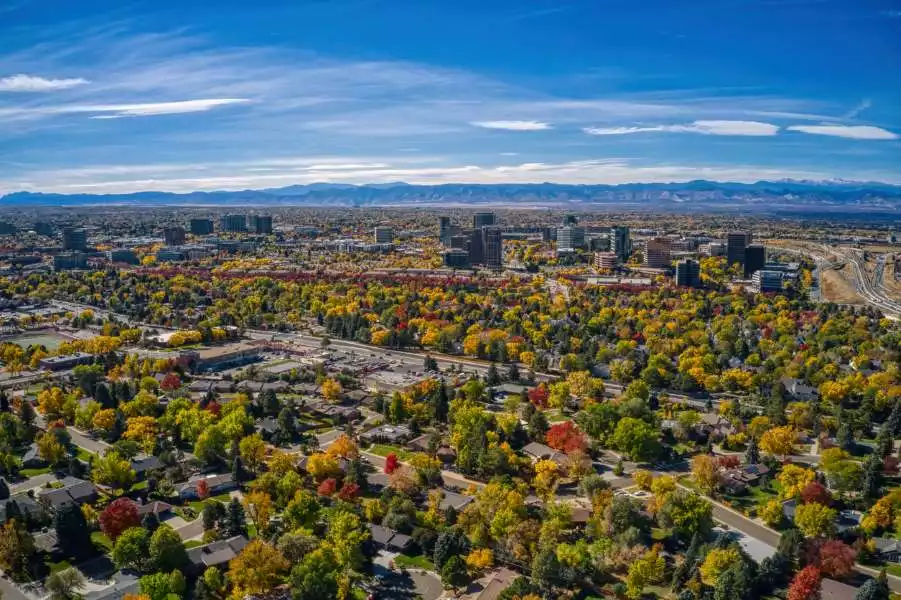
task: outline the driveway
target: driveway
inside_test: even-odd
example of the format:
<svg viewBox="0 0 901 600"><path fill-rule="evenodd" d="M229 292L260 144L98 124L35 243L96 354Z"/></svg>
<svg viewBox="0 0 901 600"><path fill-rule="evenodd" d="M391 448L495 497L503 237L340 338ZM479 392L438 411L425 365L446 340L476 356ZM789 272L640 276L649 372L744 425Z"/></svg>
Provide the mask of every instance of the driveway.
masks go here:
<svg viewBox="0 0 901 600"><path fill-rule="evenodd" d="M22 482L9 486L11 494L14 494L40 487L47 483L57 480L57 476L52 472L34 476Z"/></svg>
<svg viewBox="0 0 901 600"><path fill-rule="evenodd" d="M406 573L396 573L388 567L399 554L386 551L380 551L373 560L373 571L376 577L376 583L373 588L377 598L388 598L402 600L418 598L425 600L438 600L442 595L444 590L439 577L434 572L418 569L408 569Z"/></svg>

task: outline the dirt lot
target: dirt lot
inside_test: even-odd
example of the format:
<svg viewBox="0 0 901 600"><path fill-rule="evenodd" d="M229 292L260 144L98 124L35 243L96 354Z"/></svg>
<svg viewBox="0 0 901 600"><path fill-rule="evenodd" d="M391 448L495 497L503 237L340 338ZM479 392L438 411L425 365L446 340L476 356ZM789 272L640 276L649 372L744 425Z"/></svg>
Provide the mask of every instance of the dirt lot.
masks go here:
<svg viewBox="0 0 901 600"><path fill-rule="evenodd" d="M851 267L847 265L840 270L827 269L822 272L822 293L825 299L829 301L844 304L864 304L863 300L857 293L853 285L847 280L851 276L850 271Z"/></svg>

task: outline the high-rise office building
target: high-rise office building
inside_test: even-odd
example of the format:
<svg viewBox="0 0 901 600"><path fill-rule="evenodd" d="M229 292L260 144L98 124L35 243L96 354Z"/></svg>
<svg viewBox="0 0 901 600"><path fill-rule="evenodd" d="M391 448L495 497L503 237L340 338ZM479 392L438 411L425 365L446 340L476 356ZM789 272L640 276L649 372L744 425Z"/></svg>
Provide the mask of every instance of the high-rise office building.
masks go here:
<svg viewBox="0 0 901 600"><path fill-rule="evenodd" d="M54 270L84 269L87 265L87 257L82 251L74 251L57 254L53 258Z"/></svg>
<svg viewBox="0 0 901 600"><path fill-rule="evenodd" d="M439 216L439 239L440 243L446 246L449 245L451 235L450 231L451 225L451 221L450 217L444 216Z"/></svg>
<svg viewBox="0 0 901 600"><path fill-rule="evenodd" d="M612 245L613 250L621 262L626 262L631 255L632 247L631 249L630 231L628 227L622 226L615 226L611 228Z"/></svg>
<svg viewBox="0 0 901 600"><path fill-rule="evenodd" d="M392 228L388 227L381 226L374 228L374 239L375 243L380 244L389 244L393 243L394 239L394 232Z"/></svg>
<svg viewBox="0 0 901 600"><path fill-rule="evenodd" d="M184 228L179 226L175 226L173 227L168 227L164 229L164 241L167 246L176 246L185 244L186 240L186 233Z"/></svg>
<svg viewBox="0 0 901 600"><path fill-rule="evenodd" d="M470 264L484 264L484 242L481 228L470 230L469 235L470 238L468 250L469 248Z"/></svg>
<svg viewBox="0 0 901 600"><path fill-rule="evenodd" d="M676 279L677 285L685 287L700 287L701 283L700 274L700 266L698 262L690 259L686 259L677 263L676 270Z"/></svg>
<svg viewBox="0 0 901 600"><path fill-rule="evenodd" d="M272 215L251 215L249 219L249 226L250 230L257 234L262 234L266 235L271 234L273 230L272 225Z"/></svg>
<svg viewBox="0 0 901 600"><path fill-rule="evenodd" d="M557 228L557 251L572 251L585 247L585 229L582 227L569 225Z"/></svg>
<svg viewBox="0 0 901 600"><path fill-rule="evenodd" d="M496 217L494 213L490 212L479 212L474 214L473 219L473 229L480 229L481 227L492 226L496 224Z"/></svg>
<svg viewBox="0 0 901 600"><path fill-rule="evenodd" d="M757 271L764 268L766 261L766 251L764 245L750 245L745 248L744 277L749 278Z"/></svg>
<svg viewBox="0 0 901 600"><path fill-rule="evenodd" d="M193 235L208 235L213 233L213 222L211 219L199 218L192 218L190 221L190 230Z"/></svg>
<svg viewBox="0 0 901 600"><path fill-rule="evenodd" d="M68 227L63 229L62 236L63 250L75 250L82 251L87 249L87 237L85 229Z"/></svg>
<svg viewBox="0 0 901 600"><path fill-rule="evenodd" d="M745 255L747 246L752 242L752 236L750 232L730 232L727 236L727 245L726 249L727 263L730 266L736 263L743 265L745 264Z"/></svg>
<svg viewBox="0 0 901 600"><path fill-rule="evenodd" d="M481 229L483 242L484 260L484 264L487 268L498 271L502 270L503 264L503 242L502 231L500 227L485 227Z"/></svg>
<svg viewBox="0 0 901 600"><path fill-rule="evenodd" d="M444 266L450 268L470 268L469 254L466 250L453 248L444 252L443 257Z"/></svg>
<svg viewBox="0 0 901 600"><path fill-rule="evenodd" d="M220 229L225 232L245 232L247 229L247 222L245 214L229 214L221 217L220 222Z"/></svg>
<svg viewBox="0 0 901 600"><path fill-rule="evenodd" d="M670 267L671 257L670 244L668 240L661 238L655 238L647 242L644 255L644 266L650 268L661 269Z"/></svg>
<svg viewBox="0 0 901 600"><path fill-rule="evenodd" d="M781 271L767 270L762 269L755 272L752 277L753 287L759 292L763 293L780 291L782 290L784 275Z"/></svg>

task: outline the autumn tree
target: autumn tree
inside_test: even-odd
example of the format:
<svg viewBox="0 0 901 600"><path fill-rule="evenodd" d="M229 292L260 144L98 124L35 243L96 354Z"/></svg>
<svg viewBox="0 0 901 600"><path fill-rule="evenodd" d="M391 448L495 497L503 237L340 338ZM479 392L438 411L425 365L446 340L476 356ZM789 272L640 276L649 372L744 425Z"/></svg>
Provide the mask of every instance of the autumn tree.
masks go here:
<svg viewBox="0 0 901 600"><path fill-rule="evenodd" d="M122 532L131 527L135 527L141 524L137 506L130 498L123 497L115 500L108 505L99 516L99 520L101 531L114 543Z"/></svg>
<svg viewBox="0 0 901 600"><path fill-rule="evenodd" d="M568 454L577 450L584 450L587 446L585 436L572 421L563 421L563 422L552 425L546 435L546 442L550 447Z"/></svg>
<svg viewBox="0 0 901 600"><path fill-rule="evenodd" d="M822 537L830 535L834 531L837 512L833 509L818 503L811 503L798 505L795 512L795 523L805 536L812 537Z"/></svg>
<svg viewBox="0 0 901 600"><path fill-rule="evenodd" d="M787 600L818 600L820 596L820 588L822 579L820 571L816 566L809 565L796 574L789 587L787 596Z"/></svg>
<svg viewBox="0 0 901 600"><path fill-rule="evenodd" d="M341 385L336 379L327 378L322 381L320 392L327 401L334 403L339 401L343 393L343 389Z"/></svg>
<svg viewBox="0 0 901 600"><path fill-rule="evenodd" d="M716 584L717 580L725 571L738 564L742 561L742 557L737 549L733 547L727 548L714 548L709 551L700 568L701 580L707 585L712 586Z"/></svg>
<svg viewBox="0 0 901 600"><path fill-rule="evenodd" d="M841 579L849 575L852 571L857 559L857 553L853 548L838 540L815 541L812 550L814 557L813 563L818 566L822 573L828 577Z"/></svg>
<svg viewBox="0 0 901 600"><path fill-rule="evenodd" d="M796 433L792 427L789 426L773 427L762 434L760 441L760 447L763 451L773 455L779 455L783 457L793 454L795 449Z"/></svg>
<svg viewBox="0 0 901 600"><path fill-rule="evenodd" d="M384 469L384 473L390 475L396 471L399 466L399 461L396 454L392 452L387 455L385 462Z"/></svg>
<svg viewBox="0 0 901 600"><path fill-rule="evenodd" d="M273 589L290 568L288 561L276 548L266 542L259 539L254 539L243 549L239 555L230 562L228 574L228 579L232 586L232 594L236 597L241 598L251 595L263 594Z"/></svg>
<svg viewBox="0 0 901 600"><path fill-rule="evenodd" d="M656 547L648 551L637 560L630 565L626 579L627 596L632 599L636 599L641 597L645 586L649 584L659 583L663 578L665 567L665 562Z"/></svg>
<svg viewBox="0 0 901 600"><path fill-rule="evenodd" d="M252 435L242 438L239 444L239 454L244 466L252 472L257 473L265 460L267 451L265 442L260 435L257 433Z"/></svg>
<svg viewBox="0 0 901 600"><path fill-rule="evenodd" d="M9 519L0 529L0 568L11 577L16 580L23 580L27 578L31 567L35 549L33 536L28 532L21 522L15 519Z"/></svg>
<svg viewBox="0 0 901 600"><path fill-rule="evenodd" d="M718 485L718 475L715 461L708 455L702 454L694 456L691 462L691 470L695 480L701 488L704 491L709 495L713 495Z"/></svg>
<svg viewBox="0 0 901 600"><path fill-rule="evenodd" d="M352 460L359 455L359 450L356 443L346 434L340 434L329 446L326 452L329 455L336 458L342 458L348 460Z"/></svg>

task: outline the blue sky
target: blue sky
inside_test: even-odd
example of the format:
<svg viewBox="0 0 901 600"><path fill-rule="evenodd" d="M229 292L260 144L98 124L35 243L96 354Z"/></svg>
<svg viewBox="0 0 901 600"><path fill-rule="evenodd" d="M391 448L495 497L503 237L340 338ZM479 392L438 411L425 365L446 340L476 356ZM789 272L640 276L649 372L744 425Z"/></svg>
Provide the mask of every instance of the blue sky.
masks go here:
<svg viewBox="0 0 901 600"><path fill-rule="evenodd" d="M21 190L90 193L261 188L319 181L368 182L527 182L614 183L642 181L797 179L845 179L901 182L901 0L393 0L193 1L7 0L0 8L0 193Z"/></svg>

